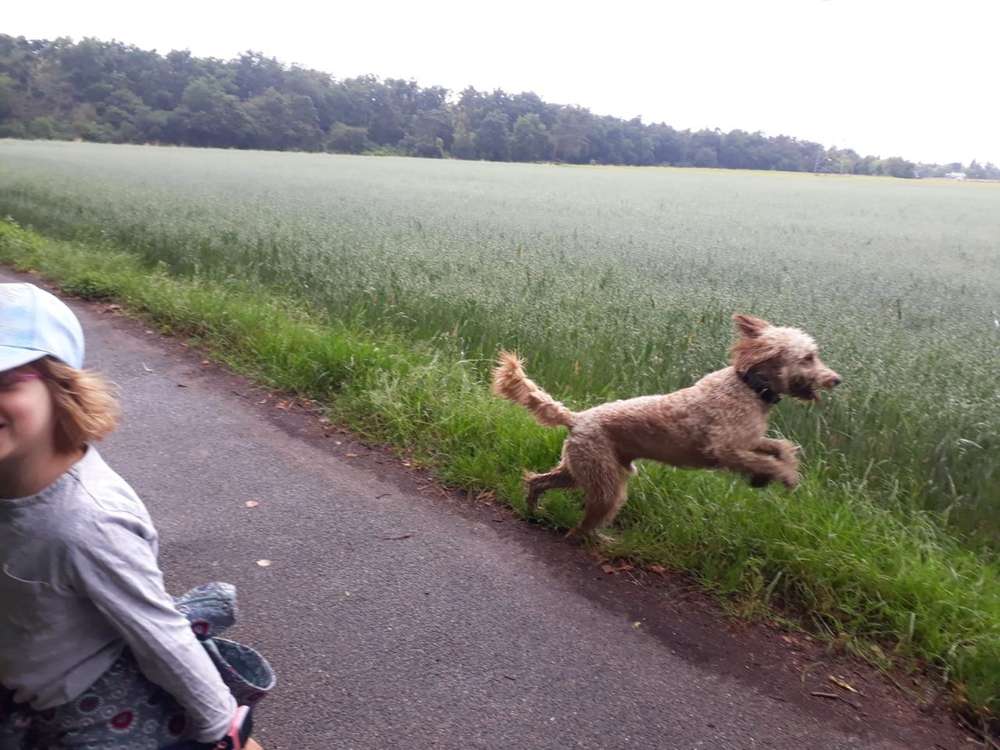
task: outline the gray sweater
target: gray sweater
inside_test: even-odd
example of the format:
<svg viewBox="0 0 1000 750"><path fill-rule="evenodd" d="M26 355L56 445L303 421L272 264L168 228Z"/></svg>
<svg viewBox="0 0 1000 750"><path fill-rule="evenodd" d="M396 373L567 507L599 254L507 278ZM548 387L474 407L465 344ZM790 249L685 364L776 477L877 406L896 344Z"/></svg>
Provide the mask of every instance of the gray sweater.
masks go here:
<svg viewBox="0 0 1000 750"><path fill-rule="evenodd" d="M157 562L157 535L146 509L131 487L107 466L94 447L89 447L84 457L48 488L33 496L0 501L0 684L14 692L15 700L41 710L67 703L80 695L106 671L128 646L145 675L173 696L185 709L198 741L213 742L225 734L236 705L217 670L166 592Z"/></svg>

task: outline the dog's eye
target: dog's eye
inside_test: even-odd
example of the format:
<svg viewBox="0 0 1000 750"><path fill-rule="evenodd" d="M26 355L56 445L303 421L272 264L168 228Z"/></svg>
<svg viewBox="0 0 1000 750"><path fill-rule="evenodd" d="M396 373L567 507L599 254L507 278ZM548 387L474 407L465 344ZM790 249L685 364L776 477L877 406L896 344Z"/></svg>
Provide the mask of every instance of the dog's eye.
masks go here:
<svg viewBox="0 0 1000 750"><path fill-rule="evenodd" d="M815 354L811 353L802 358L802 362L810 363L814 361L815 359Z"/></svg>

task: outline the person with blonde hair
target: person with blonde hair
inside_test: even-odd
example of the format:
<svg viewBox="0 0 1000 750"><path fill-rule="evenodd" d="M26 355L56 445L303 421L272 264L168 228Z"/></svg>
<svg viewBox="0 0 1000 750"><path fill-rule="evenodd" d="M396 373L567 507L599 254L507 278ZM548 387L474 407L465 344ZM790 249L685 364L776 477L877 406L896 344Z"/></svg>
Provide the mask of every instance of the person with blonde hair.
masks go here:
<svg viewBox="0 0 1000 750"><path fill-rule="evenodd" d="M158 537L147 510L132 488L107 465L93 444L116 428L119 405L104 378L83 368L85 338L75 314L55 296L29 283L0 284L0 750L38 748L166 748L171 747L252 748L250 708L239 704L193 628L190 613L166 592L157 559ZM202 589L219 594L218 600L228 608L235 593L229 584L212 584Z"/></svg>

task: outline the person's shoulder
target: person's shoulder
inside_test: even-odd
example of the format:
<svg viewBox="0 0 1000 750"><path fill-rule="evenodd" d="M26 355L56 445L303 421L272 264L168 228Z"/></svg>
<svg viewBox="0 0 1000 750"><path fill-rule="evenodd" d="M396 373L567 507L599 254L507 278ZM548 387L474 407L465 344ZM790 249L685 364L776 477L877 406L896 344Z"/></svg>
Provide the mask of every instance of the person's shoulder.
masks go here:
<svg viewBox="0 0 1000 750"><path fill-rule="evenodd" d="M94 523L122 525L144 537L151 538L156 535L147 509L132 487L106 463L95 447L89 446L86 455L70 470L77 487L74 499L74 512L79 522L76 526L86 526Z"/></svg>
<svg viewBox="0 0 1000 750"><path fill-rule="evenodd" d="M72 589L76 583L79 569L87 567L94 561L150 549L156 550L157 534L145 507L129 484L108 466L98 452L91 445L85 454L47 493L45 500L28 509L20 520L32 541L30 548L20 551L19 567L36 571L39 580L45 580L57 588L64 586Z"/></svg>

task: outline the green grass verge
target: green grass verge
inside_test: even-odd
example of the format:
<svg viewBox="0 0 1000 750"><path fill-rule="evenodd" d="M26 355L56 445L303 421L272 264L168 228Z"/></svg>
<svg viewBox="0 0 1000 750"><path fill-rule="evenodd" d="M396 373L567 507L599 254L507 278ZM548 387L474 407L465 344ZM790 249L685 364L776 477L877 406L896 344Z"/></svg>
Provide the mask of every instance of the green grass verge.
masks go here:
<svg viewBox="0 0 1000 750"><path fill-rule="evenodd" d="M745 610L767 611L774 604L812 629L847 640L864 655L883 663L920 659L940 668L954 689L955 701L994 718L1000 711L1000 573L996 563L962 546L925 515L896 513L866 500L865 478L831 484L820 459L806 457L802 486L792 494L778 488L755 492L727 474L682 471L643 463L615 532L618 540L607 553L690 572L712 591L739 601ZM0 263L36 271L82 297L114 299L156 321L165 330L192 337L237 370L267 384L319 400L337 418L370 437L389 442L434 470L443 482L462 488L488 491L523 512L520 479L522 468L545 469L556 461L564 433L537 426L525 411L491 397L483 379L483 362L462 361L446 342L414 343L348 320L337 320L247 281L222 282L174 276L114 247L52 240L10 222L0 223ZM558 528L573 525L579 514L579 498L567 493L550 493L543 508L547 521Z"/></svg>

